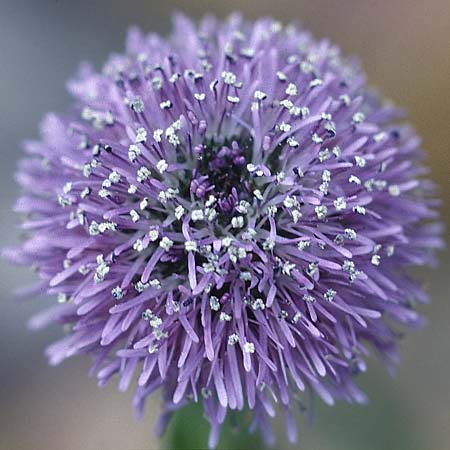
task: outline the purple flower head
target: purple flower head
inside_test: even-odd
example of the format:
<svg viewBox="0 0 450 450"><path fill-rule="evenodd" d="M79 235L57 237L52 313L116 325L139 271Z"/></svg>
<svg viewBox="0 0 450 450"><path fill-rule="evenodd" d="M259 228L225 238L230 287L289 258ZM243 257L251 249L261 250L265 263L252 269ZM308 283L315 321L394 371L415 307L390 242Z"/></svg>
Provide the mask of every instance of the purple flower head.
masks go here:
<svg viewBox="0 0 450 450"><path fill-rule="evenodd" d="M128 34L126 54L112 56L100 74L85 64L67 87L76 100L69 115L49 114L42 125L42 140L25 144L28 155L20 164L17 178L24 191L15 208L26 216L21 225L28 235L22 246L5 252L14 262L37 267L41 282L29 292L56 295L57 307L32 320L35 327L54 322L65 325L66 336L48 348L48 357L54 365L75 354L91 354L100 386L117 373L121 391L138 375L133 407L141 414L147 396L162 388L164 411L159 427L161 432L173 411L189 402L202 402L211 427L209 446L216 446L221 424L229 412L250 408L254 424L271 441L269 418L278 411L285 415L289 440L297 439L293 413L312 391L330 406L336 399L361 403L367 399L354 383L355 375L365 370L368 351L375 351L388 366L397 359L398 324L417 325L421 320L414 306L428 298L405 268L433 263L433 249L442 245L432 184L423 178L421 143L413 130L399 121L401 113L367 88L364 74L327 41L315 41L308 32L265 19L249 24L234 15L224 23L208 17L197 26L183 16L176 16L173 33L166 39L134 29Z"/></svg>

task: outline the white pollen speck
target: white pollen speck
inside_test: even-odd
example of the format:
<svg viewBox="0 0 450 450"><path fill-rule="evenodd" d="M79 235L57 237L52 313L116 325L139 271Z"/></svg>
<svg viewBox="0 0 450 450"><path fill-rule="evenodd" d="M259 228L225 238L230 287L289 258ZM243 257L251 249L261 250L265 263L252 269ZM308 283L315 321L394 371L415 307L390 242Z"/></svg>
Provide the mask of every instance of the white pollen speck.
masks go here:
<svg viewBox="0 0 450 450"><path fill-rule="evenodd" d="M246 342L244 345L244 351L247 353L251 353L252 355L255 351L255 347L254 344L250 342Z"/></svg>
<svg viewBox="0 0 450 450"><path fill-rule="evenodd" d="M250 206L250 205L247 201L243 200L242 199L236 207L236 209L239 213L243 214L247 214L249 210Z"/></svg>
<svg viewBox="0 0 450 450"><path fill-rule="evenodd" d="M241 272L239 276L240 280L245 281L251 281L252 277L251 273L246 271L242 272Z"/></svg>
<svg viewBox="0 0 450 450"><path fill-rule="evenodd" d="M192 221L196 222L204 219L204 213L201 209L197 209L192 211L191 216Z"/></svg>
<svg viewBox="0 0 450 450"><path fill-rule="evenodd" d="M136 174L137 181L141 183L145 181L150 177L151 173L151 171L145 166L141 166L137 171L137 176Z"/></svg>
<svg viewBox="0 0 450 450"><path fill-rule="evenodd" d="M290 196L288 196L284 199L283 203L285 207L290 208L291 208L297 205L297 202L295 198Z"/></svg>
<svg viewBox="0 0 450 450"><path fill-rule="evenodd" d="M247 253L245 249L241 247L240 246L237 250L237 255L239 260L245 259L247 255Z"/></svg>
<svg viewBox="0 0 450 450"><path fill-rule="evenodd" d="M179 205L175 208L175 212L174 213L176 218L179 220L182 218L185 212L185 209L180 205Z"/></svg>
<svg viewBox="0 0 450 450"><path fill-rule="evenodd" d="M159 233L157 229L151 229L148 234L151 242L155 242L159 237Z"/></svg>
<svg viewBox="0 0 450 450"><path fill-rule="evenodd" d="M148 198L146 197L144 197L140 203L140 210L144 210L148 205Z"/></svg>
<svg viewBox="0 0 450 450"><path fill-rule="evenodd" d="M98 191L98 195L103 198L105 198L111 195L111 192L108 190L104 188L103 188Z"/></svg>
<svg viewBox="0 0 450 450"><path fill-rule="evenodd" d="M354 124L362 123L365 119L365 114L361 112L357 112L352 116L352 120Z"/></svg>
<svg viewBox="0 0 450 450"><path fill-rule="evenodd" d="M282 269L282 273L286 275L291 276L291 274L292 270L296 268L296 265L293 263L285 262L283 265Z"/></svg>
<svg viewBox="0 0 450 450"><path fill-rule="evenodd" d="M297 86L293 83L289 83L288 87L286 89L285 93L290 96L294 96L297 95L298 91Z"/></svg>
<svg viewBox="0 0 450 450"><path fill-rule="evenodd" d="M152 287L156 288L157 289L161 289L161 284L159 280L157 279L153 279L149 281L149 285Z"/></svg>
<svg viewBox="0 0 450 450"><path fill-rule="evenodd" d="M357 205L353 208L353 212L355 212L359 214L364 215L366 214L366 210L365 207Z"/></svg>
<svg viewBox="0 0 450 450"><path fill-rule="evenodd" d="M339 146L334 146L332 150L332 152L336 158L339 158L341 155L341 150Z"/></svg>
<svg viewBox="0 0 450 450"><path fill-rule="evenodd" d="M357 176L353 175L350 175L349 180L348 178L349 183L354 183L358 185L362 184L361 183L361 181Z"/></svg>
<svg viewBox="0 0 450 450"><path fill-rule="evenodd" d="M128 157L130 161L130 162L134 162L141 152L138 146L134 144L131 144L128 149Z"/></svg>
<svg viewBox="0 0 450 450"><path fill-rule="evenodd" d="M231 223L233 228L242 228L244 224L244 219L242 216L232 217Z"/></svg>
<svg viewBox="0 0 450 450"><path fill-rule="evenodd" d="M148 349L148 352L151 354L157 353L159 348L158 344L151 344Z"/></svg>
<svg viewBox="0 0 450 450"><path fill-rule="evenodd" d="M366 159L360 156L356 155L354 158L357 166L362 168L366 166Z"/></svg>
<svg viewBox="0 0 450 450"><path fill-rule="evenodd" d="M281 122L279 126L280 131L285 132L285 133L290 131L291 129L291 125L285 122Z"/></svg>
<svg viewBox="0 0 450 450"><path fill-rule="evenodd" d="M149 284L147 283L144 284L140 279L134 286L136 291L140 293L142 292L149 287Z"/></svg>
<svg viewBox="0 0 450 450"><path fill-rule="evenodd" d="M172 102L169 100L167 100L160 103L160 109L164 110L166 109L170 109L172 106Z"/></svg>
<svg viewBox="0 0 450 450"><path fill-rule="evenodd" d="M305 106L300 109L301 116L303 119L309 116L310 114L310 109L307 107Z"/></svg>
<svg viewBox="0 0 450 450"><path fill-rule="evenodd" d="M211 207L217 200L213 195L211 195L207 198L209 199L205 202L205 206L207 207Z"/></svg>
<svg viewBox="0 0 450 450"><path fill-rule="evenodd" d="M351 102L351 99L348 94L344 94L339 97L339 98L343 103L345 106L349 106Z"/></svg>
<svg viewBox="0 0 450 450"><path fill-rule="evenodd" d="M227 98L228 102L233 103L231 104L236 104L240 102L240 98L236 96L234 96L228 95Z"/></svg>
<svg viewBox="0 0 450 450"><path fill-rule="evenodd" d="M385 139L386 135L386 132L380 132L375 135L374 134L373 140L378 143Z"/></svg>
<svg viewBox="0 0 450 450"><path fill-rule="evenodd" d="M328 195L329 183L329 182L324 181L319 187L320 191L325 195Z"/></svg>
<svg viewBox="0 0 450 450"><path fill-rule="evenodd" d="M206 94L204 93L196 93L195 92L194 97L197 101L204 101L206 97Z"/></svg>
<svg viewBox="0 0 450 450"><path fill-rule="evenodd" d="M343 210L348 206L344 197L339 197L334 200L333 204L336 210L339 211Z"/></svg>
<svg viewBox="0 0 450 450"><path fill-rule="evenodd" d="M143 98L137 97L130 102L130 105L131 109L137 113L142 113L144 110L144 103L142 99Z"/></svg>
<svg viewBox="0 0 450 450"><path fill-rule="evenodd" d="M169 78L169 82L173 84L174 83L180 78L180 74L179 73L175 73Z"/></svg>
<svg viewBox="0 0 450 450"><path fill-rule="evenodd" d="M131 184L130 185L128 189L128 193L131 194L135 194L137 191L137 187L135 185Z"/></svg>
<svg viewBox="0 0 450 450"><path fill-rule="evenodd" d="M224 247L227 248L231 245L232 241L232 238L230 237L224 237L221 242Z"/></svg>
<svg viewBox="0 0 450 450"><path fill-rule="evenodd" d="M134 243L132 248L138 252L142 252L145 248L145 247L142 240L141 239L137 239Z"/></svg>
<svg viewBox="0 0 450 450"><path fill-rule="evenodd" d="M276 74L278 79L283 82L287 80L287 77L283 72L279 71Z"/></svg>
<svg viewBox="0 0 450 450"><path fill-rule="evenodd" d="M321 79L317 78L313 80L309 83L309 86L312 88L319 86L323 84L323 81Z"/></svg>
<svg viewBox="0 0 450 450"><path fill-rule="evenodd" d="M171 250L170 249L173 245L174 244L173 241L166 236L164 236L161 240L159 244L160 247L167 251Z"/></svg>
<svg viewBox="0 0 450 450"><path fill-rule="evenodd" d="M287 99L283 99L285 100L280 101L280 105L289 110L294 107L294 105L291 100Z"/></svg>
<svg viewBox="0 0 450 450"><path fill-rule="evenodd" d="M371 263L376 266L378 266L380 263L380 259L381 259L380 255L376 254L375 254L373 255L372 255L371 259Z"/></svg>
<svg viewBox="0 0 450 450"><path fill-rule="evenodd" d="M158 170L161 174L165 172L167 170L168 166L167 162L163 159L159 161L156 166Z"/></svg>
<svg viewBox="0 0 450 450"><path fill-rule="evenodd" d="M145 128L141 127L140 127L136 129L136 133L135 142L138 143L142 143L146 142L147 138L147 131Z"/></svg>
<svg viewBox="0 0 450 450"><path fill-rule="evenodd" d="M108 179L109 179L110 182L114 184L119 182L121 178L120 174L117 171L113 170L109 175Z"/></svg>
<svg viewBox="0 0 450 450"><path fill-rule="evenodd" d="M310 241L309 239L305 240L302 240L298 242L297 247L300 251L302 251L309 247L311 242Z"/></svg>
<svg viewBox="0 0 450 450"><path fill-rule="evenodd" d="M400 193L400 189L398 185L391 185L388 187L388 191L391 196L399 196L401 192Z"/></svg>
<svg viewBox="0 0 450 450"><path fill-rule="evenodd" d="M140 218L140 216L137 211L133 210L130 211L130 215L131 217L133 222L137 222Z"/></svg>
<svg viewBox="0 0 450 450"><path fill-rule="evenodd" d="M114 299L116 300L120 300L124 295L123 291L120 286L116 286L116 287L112 289L111 293Z"/></svg>
<svg viewBox="0 0 450 450"><path fill-rule="evenodd" d="M158 90L162 88L163 82L162 78L158 76L155 76L151 81L152 88L155 90Z"/></svg>
<svg viewBox="0 0 450 450"><path fill-rule="evenodd" d="M324 297L328 302L332 302L334 298L337 293L336 291L330 288L324 293Z"/></svg>
<svg viewBox="0 0 450 450"><path fill-rule="evenodd" d="M211 82L210 81L209 88L212 93L216 92L216 87L218 83L218 81L219 80L215 79Z"/></svg>
<svg viewBox="0 0 450 450"><path fill-rule="evenodd" d="M85 187L81 192L80 194L80 198L84 199L86 197L91 193L91 189L89 187Z"/></svg>
<svg viewBox="0 0 450 450"><path fill-rule="evenodd" d="M63 191L66 195L67 194L71 191L72 187L72 183L70 182L68 182L64 185L63 190Z"/></svg>
<svg viewBox="0 0 450 450"><path fill-rule="evenodd" d="M308 74L314 71L314 67L310 61L305 61L307 60L300 62L300 68L303 73Z"/></svg>
<svg viewBox="0 0 450 450"><path fill-rule="evenodd" d="M227 322L231 321L232 318L231 315L228 314L224 312L221 312L220 315L220 320L223 321L227 321Z"/></svg>
<svg viewBox="0 0 450 450"><path fill-rule="evenodd" d="M293 137L292 136L287 139L287 141L288 145L293 148L297 148L299 146L299 142Z"/></svg>
<svg viewBox="0 0 450 450"><path fill-rule="evenodd" d="M272 250L275 246L275 241L273 239L269 238L267 238L263 243L263 249L266 250Z"/></svg>
<svg viewBox="0 0 450 450"><path fill-rule="evenodd" d="M99 234L100 232L98 228L98 224L96 221L92 221L88 228L88 231L91 236L94 236Z"/></svg>
<svg viewBox="0 0 450 450"><path fill-rule="evenodd" d="M64 195L58 195L58 204L64 208L67 206L69 206L72 204L72 200L71 200ZM98 194L101 196L99 190ZM110 193L107 190L108 194Z"/></svg>
<svg viewBox="0 0 450 450"><path fill-rule="evenodd" d="M164 134L164 130L162 129L156 129L153 133L153 138L155 141L156 142L161 142L163 134Z"/></svg>
<svg viewBox="0 0 450 450"><path fill-rule="evenodd" d="M197 244L195 241L189 240L184 243L185 250L189 252L193 252L197 251Z"/></svg>
<svg viewBox="0 0 450 450"><path fill-rule="evenodd" d="M319 157L319 161L322 162L323 162L329 159L330 157L330 153L328 148L325 149L320 151L318 155Z"/></svg>
<svg viewBox="0 0 450 450"><path fill-rule="evenodd" d="M324 219L326 216L328 212L328 208L324 205L320 205L315 207L315 212L318 218L320 219Z"/></svg>
<svg viewBox="0 0 450 450"><path fill-rule="evenodd" d="M302 217L302 213L297 209L294 209L291 214L292 214L292 216L294 223L298 223L299 219Z"/></svg>
<svg viewBox="0 0 450 450"><path fill-rule="evenodd" d="M103 255L98 255L97 260L97 265L98 263L94 277L94 281L95 283L99 283L103 281L105 276L109 273L110 269L109 267L103 259Z"/></svg>
<svg viewBox="0 0 450 450"><path fill-rule="evenodd" d="M253 191L253 195L254 195L256 199L262 201L263 199L263 197L260 190L258 189L257 189Z"/></svg>
<svg viewBox="0 0 450 450"><path fill-rule="evenodd" d="M228 345L234 345L238 343L239 339L238 335L234 333L228 336Z"/></svg>
<svg viewBox="0 0 450 450"><path fill-rule="evenodd" d="M225 71L223 71L221 75L223 80L225 84L232 85L233 85L236 83L237 79L235 74L231 72Z"/></svg>
<svg viewBox="0 0 450 450"><path fill-rule="evenodd" d="M252 48L242 48L240 51L240 55L250 59L251 58L253 58L255 54L255 50Z"/></svg>
<svg viewBox="0 0 450 450"><path fill-rule="evenodd" d="M265 92L258 90L257 89L254 93L254 98L261 101L266 99L267 98L267 94Z"/></svg>
<svg viewBox="0 0 450 450"><path fill-rule="evenodd" d="M316 301L316 298L313 296L309 294L304 294L306 295L302 295L304 296L302 297L304 301L308 303L312 303Z"/></svg>
<svg viewBox="0 0 450 450"><path fill-rule="evenodd" d="M220 304L219 299L215 296L211 296L210 299L210 308L214 311L218 311L220 308Z"/></svg>
<svg viewBox="0 0 450 450"><path fill-rule="evenodd" d="M100 222L102 223L98 224L98 231L101 233L103 233L109 230L110 231L115 231L117 226L117 224L113 222Z"/></svg>
<svg viewBox="0 0 450 450"><path fill-rule="evenodd" d="M285 172L281 171L276 174L276 179L278 183L282 183L280 182L284 181L286 175Z"/></svg>

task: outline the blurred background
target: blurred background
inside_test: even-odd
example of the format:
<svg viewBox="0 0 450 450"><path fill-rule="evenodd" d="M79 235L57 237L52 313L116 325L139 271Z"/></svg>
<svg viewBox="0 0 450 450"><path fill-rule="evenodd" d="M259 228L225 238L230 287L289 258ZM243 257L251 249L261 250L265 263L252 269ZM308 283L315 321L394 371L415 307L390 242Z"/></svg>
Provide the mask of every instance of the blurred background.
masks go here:
<svg viewBox="0 0 450 450"><path fill-rule="evenodd" d="M175 10L181 10L196 18L210 11L221 17L240 9L248 20L269 14L284 22L298 20L318 37L328 37L342 47L344 53L357 55L361 60L371 82L395 102L408 110L410 119L422 137L433 179L437 182L444 202L442 212L448 228L450 221L450 0L339 0L306 0L138 1L0 0L0 133L1 137L0 194L0 247L18 241L17 218L9 212L18 193L12 176L21 153L20 140L37 136L37 125L46 111L66 111L70 101L64 87L65 82L75 71L80 60L91 60L99 68L111 51L123 51L126 29L133 24L165 34L170 28L170 15ZM89 362L85 358L74 359L56 368L48 367L43 354L44 347L61 334L57 328L34 334L26 328L27 320L50 301L39 299L24 303L16 303L11 294L12 289L33 279L31 272L1 263L0 286L1 305L0 324L0 449L152 449L164 447L154 437L152 429L158 408L158 398L153 401L143 422L135 422L130 404L131 392L119 394L113 383L101 391L86 374ZM440 269L424 273L434 302L423 310L429 320L428 327L410 334L402 346L402 363L395 378L388 376L376 361L371 361L368 373L359 382L372 399L369 407L338 405L330 409L317 403L317 418L314 428L302 423L299 448L306 449L450 449L450 351L449 250L441 253ZM191 416L184 414L191 436L205 429L205 423L191 422ZM281 429L279 448L288 448Z"/></svg>

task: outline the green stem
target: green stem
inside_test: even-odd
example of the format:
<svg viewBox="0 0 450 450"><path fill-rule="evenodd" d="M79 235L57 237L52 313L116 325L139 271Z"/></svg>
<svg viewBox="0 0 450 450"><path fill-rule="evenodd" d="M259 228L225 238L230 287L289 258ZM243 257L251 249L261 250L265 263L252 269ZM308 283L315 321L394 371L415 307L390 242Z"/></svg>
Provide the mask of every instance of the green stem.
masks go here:
<svg viewBox="0 0 450 450"><path fill-rule="evenodd" d="M175 413L162 440L161 449L203 449L207 448L209 429L209 424L203 414L203 409L201 404L192 404L183 408ZM261 450L265 448L259 433L248 433L248 427L252 415L248 412L241 412L228 417L222 427L219 444L216 450L225 449L232 449Z"/></svg>

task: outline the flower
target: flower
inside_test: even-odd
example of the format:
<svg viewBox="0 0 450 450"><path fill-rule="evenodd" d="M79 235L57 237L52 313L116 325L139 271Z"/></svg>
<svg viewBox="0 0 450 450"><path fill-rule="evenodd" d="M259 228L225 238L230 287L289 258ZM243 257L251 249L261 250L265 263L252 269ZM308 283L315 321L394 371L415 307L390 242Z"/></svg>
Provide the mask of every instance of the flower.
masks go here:
<svg viewBox="0 0 450 450"><path fill-rule="evenodd" d="M337 399L361 403L367 399L354 383L355 375L366 369L365 358L374 349L388 366L397 359L398 324L417 325L421 321L414 304L428 300L418 284L406 274L406 268L434 263L433 249L442 245L432 184L422 177L420 142L413 129L399 122L400 113L367 88L363 73L328 42L314 40L308 32L265 19L250 24L233 15L224 23L206 17L197 27L185 17L177 16L173 33L166 39L131 29L125 54L112 56L100 74L85 64L68 87L76 102L68 115L49 114L42 125L42 141L26 143L27 157L21 162L17 178L24 191L15 208L26 216L21 224L28 234L22 246L4 251L12 261L37 267L41 282L29 292L56 295L57 307L32 320L36 327L53 321L65 325L66 336L47 350L53 365L75 354L90 354L94 360L93 370L102 386L116 373L121 391L128 388L135 373L139 374L133 404L140 414L147 396L162 387L165 412L160 422L161 431L173 411L190 401L201 402L211 426L210 447L217 445L220 426L228 412L248 407L265 437L271 439L268 417L275 415L275 402L286 417L288 437L295 442L296 430L293 412L309 390L331 405Z"/></svg>

